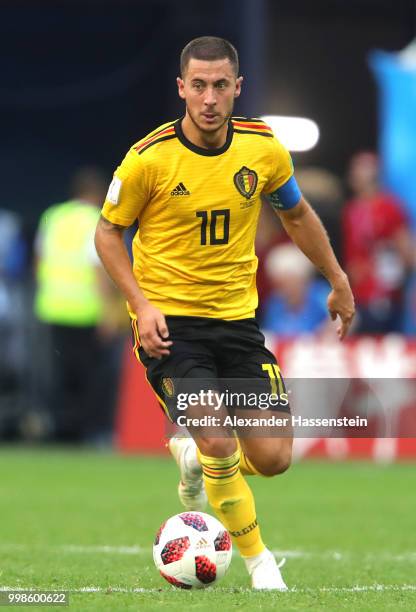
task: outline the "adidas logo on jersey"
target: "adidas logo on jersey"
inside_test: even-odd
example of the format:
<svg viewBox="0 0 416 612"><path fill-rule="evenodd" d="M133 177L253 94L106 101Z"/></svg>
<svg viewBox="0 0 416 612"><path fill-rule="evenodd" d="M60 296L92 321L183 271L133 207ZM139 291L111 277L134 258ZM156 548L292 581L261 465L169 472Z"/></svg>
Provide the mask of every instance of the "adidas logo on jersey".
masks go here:
<svg viewBox="0 0 416 612"><path fill-rule="evenodd" d="M185 185L181 182L171 191L171 196L188 196L190 195L190 191L186 189Z"/></svg>

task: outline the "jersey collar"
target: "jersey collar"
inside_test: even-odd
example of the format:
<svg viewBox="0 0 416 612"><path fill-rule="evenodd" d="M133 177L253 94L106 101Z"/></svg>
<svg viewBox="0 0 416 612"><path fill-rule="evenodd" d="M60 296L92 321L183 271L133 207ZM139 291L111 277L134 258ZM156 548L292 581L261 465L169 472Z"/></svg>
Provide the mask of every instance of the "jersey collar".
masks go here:
<svg viewBox="0 0 416 612"><path fill-rule="evenodd" d="M181 143L187 148L196 153L200 155L207 156L215 156L220 155L227 151L231 144L233 137L233 128L232 121L229 119L226 140L223 146L219 148L209 149L197 146L187 139L183 132L181 123L182 123L183 116L174 123L176 135Z"/></svg>

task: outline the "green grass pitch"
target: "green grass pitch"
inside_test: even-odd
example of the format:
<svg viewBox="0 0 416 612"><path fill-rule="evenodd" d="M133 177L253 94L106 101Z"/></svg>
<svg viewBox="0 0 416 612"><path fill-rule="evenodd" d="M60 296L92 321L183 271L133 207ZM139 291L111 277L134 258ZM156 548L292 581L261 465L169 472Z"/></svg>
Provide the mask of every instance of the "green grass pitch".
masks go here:
<svg viewBox="0 0 416 612"><path fill-rule="evenodd" d="M218 586L202 591L178 591L160 578L153 565L151 547L155 532L164 518L182 511L176 495L177 473L175 464L168 458L147 458L74 451L8 448L0 451L0 495L1 503L0 552L0 586L4 590L10 587L45 590L64 589L70 591L70 610L168 610L285 610L416 610L416 481L414 464L376 466L365 463L338 463L307 462L295 465L284 475L271 479L250 479L257 502L257 510L265 541L275 551L286 551L287 561L283 573L291 591L287 593L252 592L241 559L235 554L228 574Z"/></svg>

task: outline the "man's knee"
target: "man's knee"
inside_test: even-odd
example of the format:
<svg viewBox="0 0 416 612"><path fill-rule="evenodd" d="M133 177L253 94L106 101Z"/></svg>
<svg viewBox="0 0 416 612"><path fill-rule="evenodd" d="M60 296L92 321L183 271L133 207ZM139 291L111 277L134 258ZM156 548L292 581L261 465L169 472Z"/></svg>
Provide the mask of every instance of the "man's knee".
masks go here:
<svg viewBox="0 0 416 612"><path fill-rule="evenodd" d="M291 464L291 449L283 449L278 452L272 453L273 452L264 453L258 457L251 460L256 469L260 472L261 475L269 477L281 474L288 470Z"/></svg>
<svg viewBox="0 0 416 612"><path fill-rule="evenodd" d="M207 438L201 437L196 440L198 448L202 454L208 457L225 458L234 454L237 449L237 444L234 437L214 438Z"/></svg>

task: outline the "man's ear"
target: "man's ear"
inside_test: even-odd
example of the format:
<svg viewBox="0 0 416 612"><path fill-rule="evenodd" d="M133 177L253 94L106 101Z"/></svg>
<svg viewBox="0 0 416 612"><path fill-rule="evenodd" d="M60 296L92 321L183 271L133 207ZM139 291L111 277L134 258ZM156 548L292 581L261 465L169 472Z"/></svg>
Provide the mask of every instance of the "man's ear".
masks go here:
<svg viewBox="0 0 416 612"><path fill-rule="evenodd" d="M184 81L179 77L178 76L176 80L177 82L178 90L178 94L180 98L185 99L184 85Z"/></svg>
<svg viewBox="0 0 416 612"><path fill-rule="evenodd" d="M236 98L240 96L242 83L243 81L243 77L241 76L236 79L236 86L234 96Z"/></svg>

